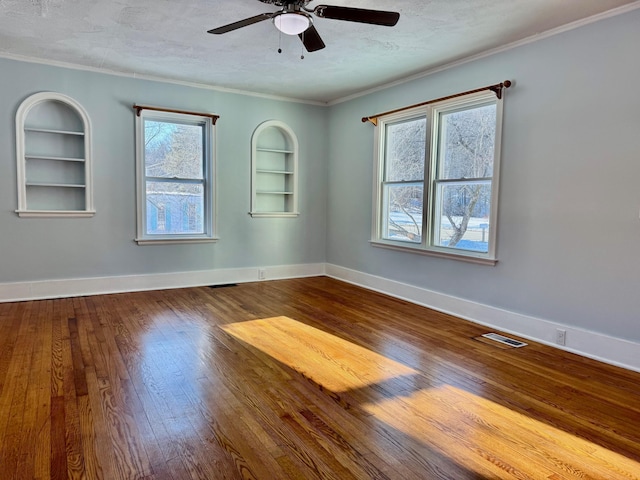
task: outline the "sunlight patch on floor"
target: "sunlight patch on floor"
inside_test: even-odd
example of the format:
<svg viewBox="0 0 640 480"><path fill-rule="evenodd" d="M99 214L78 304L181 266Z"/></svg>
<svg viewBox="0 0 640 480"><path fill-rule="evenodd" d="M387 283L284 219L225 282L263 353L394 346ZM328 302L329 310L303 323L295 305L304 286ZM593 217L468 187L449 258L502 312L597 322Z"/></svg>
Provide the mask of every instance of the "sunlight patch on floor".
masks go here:
<svg viewBox="0 0 640 480"><path fill-rule="evenodd" d="M640 479L640 463L541 421L536 420L497 403L450 385L427 388L417 388L419 372L391 359L334 335L284 316L227 324L221 328L234 337L260 350L326 389L336 393L349 393L386 384L388 394L378 397L373 393L367 396L371 401L357 405L367 414L406 435L416 452L437 451L470 471L487 478L548 478Z"/></svg>
<svg viewBox="0 0 640 480"><path fill-rule="evenodd" d="M518 473L526 478L554 478L555 473L560 472L570 478L621 479L640 479L640 463L548 424L519 413L499 404L450 385L435 388L417 391L410 395L361 405L364 410L392 427L412 437L432 449L438 450L467 469L495 478L512 478L510 474Z"/></svg>
<svg viewBox="0 0 640 480"><path fill-rule="evenodd" d="M332 392L339 393L389 381L398 377L416 375L418 371L336 336L284 316L229 324L221 327L226 332L267 354Z"/></svg>

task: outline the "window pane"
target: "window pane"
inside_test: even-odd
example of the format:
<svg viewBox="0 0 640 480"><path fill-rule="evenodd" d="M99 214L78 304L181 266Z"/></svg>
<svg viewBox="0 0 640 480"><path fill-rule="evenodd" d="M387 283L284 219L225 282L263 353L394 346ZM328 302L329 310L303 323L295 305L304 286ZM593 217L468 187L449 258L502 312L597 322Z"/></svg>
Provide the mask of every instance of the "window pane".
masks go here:
<svg viewBox="0 0 640 480"><path fill-rule="evenodd" d="M145 157L145 169L147 177L157 177L195 179L203 179L203 125L195 124L186 124L152 120L145 120L144 125Z"/></svg>
<svg viewBox="0 0 640 480"><path fill-rule="evenodd" d="M383 195L384 208L385 216L383 226L384 230L383 237L387 239L405 241L417 243L421 243L422 233L423 197L423 183L416 183L409 185L385 185Z"/></svg>
<svg viewBox="0 0 640 480"><path fill-rule="evenodd" d="M188 184L176 182L147 182L146 187L147 200L146 207L147 216L146 221L148 234L152 235L163 234L204 234L204 184Z"/></svg>
<svg viewBox="0 0 640 480"><path fill-rule="evenodd" d="M422 118L386 125L385 134L385 181L401 181L422 180L424 176L425 146L426 138L426 118Z"/></svg>
<svg viewBox="0 0 640 480"><path fill-rule="evenodd" d="M488 253L489 223L491 196L491 183L487 182L463 183L442 183L438 185L434 223L434 241L435 245L480 252Z"/></svg>
<svg viewBox="0 0 640 480"><path fill-rule="evenodd" d="M493 104L450 113L444 113L440 115L440 133L438 178L445 179L472 178L492 177L496 127L496 105Z"/></svg>

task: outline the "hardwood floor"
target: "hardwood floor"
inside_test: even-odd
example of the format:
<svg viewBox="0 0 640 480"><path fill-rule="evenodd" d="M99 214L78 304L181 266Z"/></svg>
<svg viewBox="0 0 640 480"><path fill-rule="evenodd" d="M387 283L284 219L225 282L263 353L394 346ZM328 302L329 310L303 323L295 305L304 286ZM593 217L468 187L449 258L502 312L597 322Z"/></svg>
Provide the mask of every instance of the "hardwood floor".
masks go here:
<svg viewBox="0 0 640 480"><path fill-rule="evenodd" d="M328 278L320 277L215 288L199 288L0 304L0 479L314 479L627 479L640 478L640 375L536 344L519 349L503 349L473 339L488 329Z"/></svg>

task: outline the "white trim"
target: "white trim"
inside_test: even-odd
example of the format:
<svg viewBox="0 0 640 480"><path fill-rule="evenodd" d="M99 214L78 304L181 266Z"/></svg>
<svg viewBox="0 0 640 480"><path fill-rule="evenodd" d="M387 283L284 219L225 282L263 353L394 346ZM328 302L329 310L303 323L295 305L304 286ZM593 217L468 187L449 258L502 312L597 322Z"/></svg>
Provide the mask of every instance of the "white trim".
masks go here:
<svg viewBox="0 0 640 480"><path fill-rule="evenodd" d="M371 244L375 246L410 252L468 261L482 264L493 265L497 264L496 251L499 179L503 102L502 98L497 98L494 92L487 90L464 95L456 98L443 100L433 104L410 107L397 112L379 116L374 135L374 163L372 223ZM488 240L488 252L482 252L451 248L438 245L436 232L439 227L436 215L438 208L438 190L433 186L439 179L441 157L439 144L442 132L441 115L452 112L470 110L494 104L496 110L492 175L488 178L491 189L491 198ZM386 143L388 126L400 122L422 119L426 120L424 171L423 179L409 179L413 183L423 183L422 237L420 242L411 242L389 238L386 231L388 222L385 201ZM463 181L470 179L466 177L452 180Z"/></svg>
<svg viewBox="0 0 640 480"><path fill-rule="evenodd" d="M213 242L217 241L217 173L216 156L217 148L215 124L210 117L197 114L185 113L157 110L143 110L137 114L135 119L136 163L136 207L137 229L135 241L140 245ZM145 121L146 119L176 123L187 123L191 125L200 125L204 126L202 138L204 146L203 157L203 181L204 209L203 214L204 234L172 234L168 233L164 235L148 234L147 229L147 177L146 172Z"/></svg>
<svg viewBox="0 0 640 480"><path fill-rule="evenodd" d="M401 85L453 68L487 57L563 33L609 18L624 14L640 8L640 0L630 4L619 7L548 30L504 45L481 52L477 54L444 64L398 80L387 83L359 92L343 97L326 102L327 107L350 101L354 99L393 87Z"/></svg>
<svg viewBox="0 0 640 480"><path fill-rule="evenodd" d="M296 217L300 215L300 212L294 212L247 212L253 218L266 218L287 217Z"/></svg>
<svg viewBox="0 0 640 480"><path fill-rule="evenodd" d="M9 302L46 299L140 291L169 289L238 283L255 282L261 280L267 280L310 277L324 275L325 264L321 263L306 264L270 266L169 273L69 279L8 283L0 284L0 302ZM259 280L259 271L265 271L265 278Z"/></svg>
<svg viewBox="0 0 640 480"><path fill-rule="evenodd" d="M326 275L353 284L398 298L505 332L530 339L537 342L620 367L640 372L640 343L634 342L592 331L517 313L407 284L362 272L331 264L326 264ZM557 327L566 330L566 346L560 346L554 343Z"/></svg>
<svg viewBox="0 0 640 480"><path fill-rule="evenodd" d="M486 258L475 255L470 251L463 250L457 251L450 249L433 246L428 249L417 246L412 246L406 241L404 245L399 242L381 239L376 239L369 242L372 246L409 253L463 261L477 264L493 266L497 264L499 260L492 258Z"/></svg>
<svg viewBox="0 0 640 480"><path fill-rule="evenodd" d="M220 238L206 237L201 238L191 237L186 238L159 238L155 239L151 238L145 238L141 239L137 238L133 240L139 245L158 245L181 244L211 243L216 243Z"/></svg>
<svg viewBox="0 0 640 480"><path fill-rule="evenodd" d="M298 177L299 143L295 132L284 122L277 120L267 120L258 125L251 136L251 202L249 215L254 218L287 217L295 217L299 216L298 205ZM284 175L284 181L291 180L292 185L288 185L288 192L259 192L257 179L259 173L265 173L279 175ZM291 195L288 204L289 209L280 211L269 211L259 210L258 193L271 193L277 195ZM260 152L267 152L284 155L284 170L281 172L264 170L260 172L258 156ZM266 129L276 128L286 139L286 145L283 149L271 147L261 147L259 144L261 135ZM290 162L286 158L290 155Z"/></svg>
<svg viewBox="0 0 640 480"><path fill-rule="evenodd" d="M16 138L18 209L16 211L20 217L86 217L95 214L93 195L92 148L92 126L90 118L84 107L78 102L69 96L55 92L44 91L33 94L22 101L15 115ZM77 187L84 188L84 209L71 211L63 210L52 211L40 210L29 210L28 205L26 188L29 184L26 173L27 169L27 159L39 159L56 160L56 158L42 156L32 156L27 151L26 132L42 132L56 134L79 136L83 137L83 159L73 159L84 163L84 184ZM58 102L71 109L82 120L83 131L69 131L27 125L28 118L33 108L45 102ZM68 186L51 184L50 186ZM62 156L63 161L69 159Z"/></svg>
<svg viewBox="0 0 640 480"><path fill-rule="evenodd" d="M78 211L44 210L15 210L19 217L26 218L61 218L59 217L68 218L83 218L92 217L96 214L95 210L87 211Z"/></svg>
<svg viewBox="0 0 640 480"><path fill-rule="evenodd" d="M0 58L16 61L31 63L128 78L172 84L227 93L288 102L328 107L342 103L392 87L406 83L486 57L576 29L602 20L624 14L640 8L640 0L629 4L625 5L539 33L514 42L479 53L453 62L447 63L395 81L382 84L372 88L349 95L326 101L311 100L250 91L168 78L157 76L140 74L133 72L123 72L100 67L85 66L69 62L51 60L4 52L0 52Z"/></svg>
<svg viewBox="0 0 640 480"><path fill-rule="evenodd" d="M339 266L331 264L316 263L308 264L286 265L169 273L20 282L0 284L0 303L141 291L253 282L268 280L311 277L324 275L411 302L492 328L613 365L640 372L640 343L633 342L603 334L505 310ZM556 327L566 330L566 347L554 344ZM266 278L259 279L259 273L263 269Z"/></svg>
<svg viewBox="0 0 640 480"><path fill-rule="evenodd" d="M318 106L328 106L327 102L290 97L272 94L248 91L226 87L212 85L168 78L159 76L139 74L134 72L124 72L103 68L86 66L69 62L50 60L4 52L0 52L0 57L9 60L38 64L56 67L102 74L133 79L165 83L201 89L259 98Z"/></svg>

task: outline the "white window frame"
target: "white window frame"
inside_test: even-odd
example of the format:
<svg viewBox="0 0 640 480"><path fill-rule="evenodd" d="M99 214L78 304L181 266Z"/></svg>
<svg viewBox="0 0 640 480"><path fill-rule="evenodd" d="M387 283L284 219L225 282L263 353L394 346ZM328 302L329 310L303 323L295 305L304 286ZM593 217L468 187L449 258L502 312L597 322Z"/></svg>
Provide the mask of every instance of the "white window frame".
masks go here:
<svg viewBox="0 0 640 480"><path fill-rule="evenodd" d="M370 242L373 246L428 255L461 260L482 264L493 265L497 262L496 251L498 208L498 197L502 126L503 100L497 98L493 91L484 91L405 110L379 117L375 131L372 237ZM436 176L438 163L439 117L443 113L481 106L489 104L496 104L496 125L493 173L491 180L491 193L488 240L488 252L478 252L434 245L436 223L434 219L436 204ZM386 126L398 122L423 117L427 118L425 157L423 210L422 221L422 237L420 243L411 243L406 241L387 239L383 237L385 209L384 202L385 136Z"/></svg>
<svg viewBox="0 0 640 480"><path fill-rule="evenodd" d="M137 195L137 235L135 240L139 245L216 242L216 235L216 189L214 184L216 167L215 154L215 125L211 117L195 114L168 112L156 110L142 110L138 112L136 119L136 165ZM144 124L145 120L172 122L204 125L203 132L203 174L204 206L203 219L204 233L198 234L148 234L147 229L147 214L146 185L147 181L145 163L145 151Z"/></svg>

